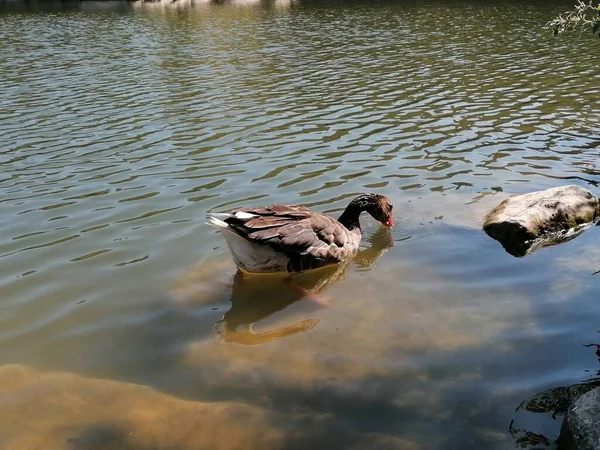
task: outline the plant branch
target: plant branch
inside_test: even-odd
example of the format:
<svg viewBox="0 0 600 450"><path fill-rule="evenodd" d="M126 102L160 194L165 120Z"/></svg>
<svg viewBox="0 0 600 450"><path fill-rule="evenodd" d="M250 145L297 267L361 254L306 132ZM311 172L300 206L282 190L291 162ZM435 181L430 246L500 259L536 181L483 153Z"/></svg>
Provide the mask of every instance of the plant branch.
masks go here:
<svg viewBox="0 0 600 450"><path fill-rule="evenodd" d="M575 5L573 10L561 14L546 24L543 28L552 30L553 35L567 31L573 31L578 30L582 32L590 26L592 31L595 34L598 30L600 26L600 4L597 6L593 6L592 0L585 4L583 0L577 0L578 3ZM589 12L593 12L593 16L589 17Z"/></svg>

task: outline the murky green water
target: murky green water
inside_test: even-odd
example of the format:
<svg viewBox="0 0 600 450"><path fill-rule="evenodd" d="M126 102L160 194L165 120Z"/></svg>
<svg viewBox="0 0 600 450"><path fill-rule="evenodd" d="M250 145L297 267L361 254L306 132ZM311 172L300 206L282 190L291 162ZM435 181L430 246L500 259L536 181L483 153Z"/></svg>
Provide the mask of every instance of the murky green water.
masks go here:
<svg viewBox="0 0 600 450"><path fill-rule="evenodd" d="M553 37L540 26L569 3L419 2L331 4L161 5L96 4L0 5L0 364L19 363L46 371L63 371L148 385L173 396L193 401L238 402L262 409L276 428L287 419L278 448L351 448L508 449L543 435L551 441L559 434L561 388L595 378L600 366L595 355L600 319L600 248L596 228L572 241L517 260L480 230L482 215L507 195L573 183L595 190L600 182L600 70L597 59L600 43L592 35ZM321 290L331 304L325 308L288 290L277 277L244 280L236 274L221 236L203 223L207 212L279 202L303 204L338 215L353 195L372 191L388 195L395 204L397 226L390 233L366 217L364 248L357 260L339 270L305 276L304 286ZM520 403L554 388L547 401ZM234 415L219 424L227 430L241 420Z"/></svg>

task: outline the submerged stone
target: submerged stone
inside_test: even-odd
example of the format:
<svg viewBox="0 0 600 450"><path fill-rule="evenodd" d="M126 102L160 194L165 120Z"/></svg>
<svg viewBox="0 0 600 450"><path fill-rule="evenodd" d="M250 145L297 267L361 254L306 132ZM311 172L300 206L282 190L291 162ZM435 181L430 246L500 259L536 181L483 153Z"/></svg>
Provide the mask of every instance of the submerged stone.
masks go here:
<svg viewBox="0 0 600 450"><path fill-rule="evenodd" d="M353 450L379 449L384 450L421 450L418 445L392 435L360 431L330 414L313 414L300 411L283 412L273 409L227 401L202 401L177 398L149 387L120 381L90 378L70 373L45 373L20 365L0 365L0 449L5 450L209 450L277 450L285 448L345 448Z"/></svg>
<svg viewBox="0 0 600 450"><path fill-rule="evenodd" d="M281 448L285 433L272 424L268 412L259 408L232 402L206 402L182 400L159 392L149 387L111 380L92 379L68 373L44 373L19 365L0 366L0 436L3 450L79 450L218 449L233 450L242 448L257 449Z"/></svg>
<svg viewBox="0 0 600 450"><path fill-rule="evenodd" d="M597 220L600 214L600 200L588 190L582 187L574 185L568 185L531 193L511 196L503 201L485 216L483 228L488 235L500 242L508 253L516 257L524 256L539 248L557 244L572 239L580 234L591 224Z"/></svg>

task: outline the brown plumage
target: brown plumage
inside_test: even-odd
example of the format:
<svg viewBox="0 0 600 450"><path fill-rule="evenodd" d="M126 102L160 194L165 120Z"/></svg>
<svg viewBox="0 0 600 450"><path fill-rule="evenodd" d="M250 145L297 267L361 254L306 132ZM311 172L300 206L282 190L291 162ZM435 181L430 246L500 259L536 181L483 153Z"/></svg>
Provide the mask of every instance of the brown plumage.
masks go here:
<svg viewBox="0 0 600 450"><path fill-rule="evenodd" d="M393 204L385 197L374 193L357 197L351 202L338 220L326 215L311 211L307 207L291 205L273 205L261 208L245 208L236 210L228 214L213 214L209 220L209 224L219 228L223 233L236 263L240 268L249 272L273 272L278 271L299 272L341 262L355 254L358 250L362 236L359 221L360 212L366 211L381 222L389 226L393 225L392 214Z"/></svg>

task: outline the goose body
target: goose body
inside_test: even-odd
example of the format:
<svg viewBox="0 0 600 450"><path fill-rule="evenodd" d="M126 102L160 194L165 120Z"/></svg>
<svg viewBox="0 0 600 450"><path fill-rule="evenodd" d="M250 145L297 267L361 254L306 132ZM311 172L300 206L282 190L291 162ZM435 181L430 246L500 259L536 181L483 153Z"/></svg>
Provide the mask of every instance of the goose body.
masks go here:
<svg viewBox="0 0 600 450"><path fill-rule="evenodd" d="M297 272L339 263L353 257L358 251L362 236L358 218L361 212L366 211L379 221L389 226L394 225L391 216L392 204L385 196L370 194L355 198L348 206L340 218L336 219L324 214L311 211L307 207L292 205L273 205L262 208L246 208L235 210L230 213L213 213L208 218L207 223L221 231L226 241L235 263L243 271L255 273L282 272Z"/></svg>

